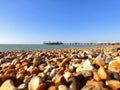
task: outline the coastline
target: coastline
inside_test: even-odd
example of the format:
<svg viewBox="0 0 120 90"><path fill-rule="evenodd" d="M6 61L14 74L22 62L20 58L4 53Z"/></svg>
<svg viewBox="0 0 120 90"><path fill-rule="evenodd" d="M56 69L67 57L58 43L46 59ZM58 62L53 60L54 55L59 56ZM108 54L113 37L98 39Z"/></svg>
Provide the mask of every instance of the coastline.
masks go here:
<svg viewBox="0 0 120 90"><path fill-rule="evenodd" d="M94 49L105 48L103 49L107 48L105 49L119 48L120 46L120 45L108 45L94 46L80 46L82 45L78 46L66 45L67 46L57 45L45 45L45 48L44 45L40 44L0 44L3 46L0 46L0 52L13 51L21 51L22 50L29 51L44 50L50 50L57 49L55 50L60 49L78 49L85 50Z"/></svg>

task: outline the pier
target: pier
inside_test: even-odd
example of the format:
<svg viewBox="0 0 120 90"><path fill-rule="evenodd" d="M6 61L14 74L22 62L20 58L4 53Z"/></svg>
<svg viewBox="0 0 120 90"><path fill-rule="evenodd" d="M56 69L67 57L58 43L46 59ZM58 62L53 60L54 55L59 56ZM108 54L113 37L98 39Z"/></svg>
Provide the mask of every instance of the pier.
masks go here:
<svg viewBox="0 0 120 90"><path fill-rule="evenodd" d="M120 42L57 42L59 41L55 42L50 42L52 41L48 42L44 42L43 44L52 45L62 45L60 44L67 45L89 45L87 46L91 45L89 46L94 45L92 46L97 45L103 45L101 46L106 45L120 45Z"/></svg>

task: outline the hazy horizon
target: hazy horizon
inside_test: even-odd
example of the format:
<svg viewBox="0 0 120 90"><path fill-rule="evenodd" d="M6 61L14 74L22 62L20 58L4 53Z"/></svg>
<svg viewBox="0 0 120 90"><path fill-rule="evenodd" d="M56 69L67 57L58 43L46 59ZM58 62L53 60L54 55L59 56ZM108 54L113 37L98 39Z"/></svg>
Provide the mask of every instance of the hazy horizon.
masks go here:
<svg viewBox="0 0 120 90"><path fill-rule="evenodd" d="M51 41L72 42L120 42L119 37L120 39L120 34L119 36L120 30L120 14L119 10L120 10L119 0L67 0L33 0L0 0L0 44L39 44L45 41Z"/></svg>

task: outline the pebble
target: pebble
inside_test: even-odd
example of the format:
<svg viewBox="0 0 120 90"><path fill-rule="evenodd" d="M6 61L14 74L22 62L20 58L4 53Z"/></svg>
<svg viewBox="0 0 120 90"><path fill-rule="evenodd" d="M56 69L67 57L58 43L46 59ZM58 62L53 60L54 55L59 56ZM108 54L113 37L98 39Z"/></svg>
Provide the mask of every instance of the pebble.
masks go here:
<svg viewBox="0 0 120 90"><path fill-rule="evenodd" d="M58 90L69 90L69 88L65 85L59 85L58 88Z"/></svg>
<svg viewBox="0 0 120 90"><path fill-rule="evenodd" d="M105 60L105 64L106 62L108 64L111 60L112 62L112 57L109 55L108 55Z"/></svg>
<svg viewBox="0 0 120 90"><path fill-rule="evenodd" d="M0 54L0 59L4 57L4 55Z"/></svg>
<svg viewBox="0 0 120 90"><path fill-rule="evenodd" d="M108 75L105 69L103 68L105 67L100 67L98 70L98 74L101 80L105 80L108 79Z"/></svg>
<svg viewBox="0 0 120 90"><path fill-rule="evenodd" d="M18 90L27 90L27 85L25 84L21 84L18 86Z"/></svg>
<svg viewBox="0 0 120 90"><path fill-rule="evenodd" d="M70 72L66 72L63 74L63 78L64 77L66 81L69 81L70 77L72 77L74 75Z"/></svg>
<svg viewBox="0 0 120 90"><path fill-rule="evenodd" d="M99 66L104 66L105 64L105 60L101 59L97 60L94 62Z"/></svg>
<svg viewBox="0 0 120 90"><path fill-rule="evenodd" d="M58 90L56 86L51 86L47 89L50 90Z"/></svg>
<svg viewBox="0 0 120 90"><path fill-rule="evenodd" d="M70 62L68 61L72 59L69 58L65 58L60 64L60 67L64 67L67 62Z"/></svg>
<svg viewBox="0 0 120 90"><path fill-rule="evenodd" d="M34 58L33 62L33 66L38 66L41 62L41 61L40 57L35 57L37 58Z"/></svg>
<svg viewBox="0 0 120 90"><path fill-rule="evenodd" d="M120 76L119 73L114 72L111 74L111 78L118 80L120 80Z"/></svg>
<svg viewBox="0 0 120 90"><path fill-rule="evenodd" d="M93 73L91 72L93 71L84 70L80 73L85 77L91 77Z"/></svg>
<svg viewBox="0 0 120 90"><path fill-rule="evenodd" d="M97 72L95 70L93 73L93 77L96 81L100 81L101 80Z"/></svg>
<svg viewBox="0 0 120 90"><path fill-rule="evenodd" d="M116 80L109 80L105 82L107 86L108 86L113 90L119 90L120 88L120 81Z"/></svg>
<svg viewBox="0 0 120 90"><path fill-rule="evenodd" d="M46 83L40 83L36 90L47 90L47 88Z"/></svg>
<svg viewBox="0 0 120 90"><path fill-rule="evenodd" d="M73 73L75 71L75 67L70 65L69 68Z"/></svg>
<svg viewBox="0 0 120 90"><path fill-rule="evenodd" d="M60 76L56 78L54 82L55 82L55 85L59 86L57 85L62 85L63 83L63 85L67 83L65 79L62 75L58 75Z"/></svg>
<svg viewBox="0 0 120 90"><path fill-rule="evenodd" d="M11 63L10 62L6 62L0 65L2 66L0 67L4 68L8 67Z"/></svg>
<svg viewBox="0 0 120 90"><path fill-rule="evenodd" d="M42 81L41 81L40 77L36 76L33 76L28 84L28 89L31 90L37 90L37 89L39 85Z"/></svg>
<svg viewBox="0 0 120 90"><path fill-rule="evenodd" d="M50 74L50 77L54 77L57 71L56 67L54 70L53 68Z"/></svg>
<svg viewBox="0 0 120 90"><path fill-rule="evenodd" d="M99 60L102 59L102 53L100 53L95 59L95 60Z"/></svg>
<svg viewBox="0 0 120 90"><path fill-rule="evenodd" d="M77 79L76 79L73 77L70 78L68 84L70 81L69 89L72 90L80 90L81 86Z"/></svg>
<svg viewBox="0 0 120 90"><path fill-rule="evenodd" d="M113 54L114 56L118 56L119 54L116 50Z"/></svg>
<svg viewBox="0 0 120 90"><path fill-rule="evenodd" d="M25 76L24 80L23 81L27 86L30 81L32 77L33 76Z"/></svg>
<svg viewBox="0 0 120 90"><path fill-rule="evenodd" d="M116 59L114 60L119 60L120 62L120 56L118 56L114 58Z"/></svg>
<svg viewBox="0 0 120 90"><path fill-rule="evenodd" d="M86 85L80 90L110 90L108 89L104 86L104 83L99 81L100 82L96 81L91 81L93 80L89 81L86 83Z"/></svg>
<svg viewBox="0 0 120 90"><path fill-rule="evenodd" d="M20 62L16 57L11 63L11 65L15 65Z"/></svg>
<svg viewBox="0 0 120 90"><path fill-rule="evenodd" d="M88 59L84 61L82 68L84 70L93 70L94 68L89 60Z"/></svg>
<svg viewBox="0 0 120 90"><path fill-rule="evenodd" d="M14 85L13 81L9 79L7 80L1 85L0 90L17 90L17 89Z"/></svg>
<svg viewBox="0 0 120 90"><path fill-rule="evenodd" d="M110 62L109 61L108 70L115 72L120 72L120 61L118 60L114 60Z"/></svg>

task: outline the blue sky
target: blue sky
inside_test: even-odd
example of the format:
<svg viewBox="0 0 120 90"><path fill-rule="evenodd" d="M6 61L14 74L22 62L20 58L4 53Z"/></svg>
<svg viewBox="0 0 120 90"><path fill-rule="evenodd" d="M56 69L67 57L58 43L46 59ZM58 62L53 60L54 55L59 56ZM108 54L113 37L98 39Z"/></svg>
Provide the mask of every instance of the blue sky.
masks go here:
<svg viewBox="0 0 120 90"><path fill-rule="evenodd" d="M120 0L0 0L0 43L40 43L44 41L56 41L71 42L76 41L83 42L87 42L108 41L115 41L120 42Z"/></svg>

